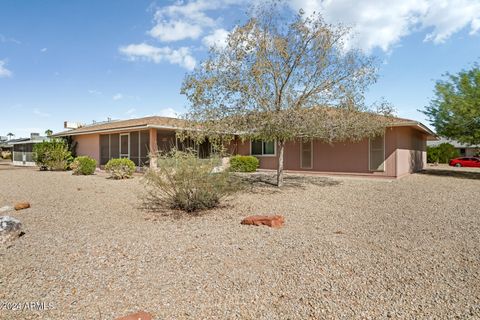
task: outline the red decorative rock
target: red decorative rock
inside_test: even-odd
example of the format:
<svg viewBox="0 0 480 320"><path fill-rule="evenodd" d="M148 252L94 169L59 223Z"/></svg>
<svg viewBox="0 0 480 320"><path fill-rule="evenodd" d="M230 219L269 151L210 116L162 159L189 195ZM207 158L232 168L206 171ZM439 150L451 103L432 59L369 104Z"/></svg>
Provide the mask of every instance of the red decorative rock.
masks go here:
<svg viewBox="0 0 480 320"><path fill-rule="evenodd" d="M284 217L280 215L265 216L255 215L254 216L250 216L245 218L241 221L241 224L248 225L253 225L257 226L264 225L275 228L279 228L283 226L284 222Z"/></svg>
<svg viewBox="0 0 480 320"><path fill-rule="evenodd" d="M16 204L15 203L14 209L16 210L20 210L28 208L30 208L30 204L27 202L21 202Z"/></svg>
<svg viewBox="0 0 480 320"><path fill-rule="evenodd" d="M144 311L140 311L136 313L135 313L122 317L117 318L116 320L151 320L153 319L151 314Z"/></svg>

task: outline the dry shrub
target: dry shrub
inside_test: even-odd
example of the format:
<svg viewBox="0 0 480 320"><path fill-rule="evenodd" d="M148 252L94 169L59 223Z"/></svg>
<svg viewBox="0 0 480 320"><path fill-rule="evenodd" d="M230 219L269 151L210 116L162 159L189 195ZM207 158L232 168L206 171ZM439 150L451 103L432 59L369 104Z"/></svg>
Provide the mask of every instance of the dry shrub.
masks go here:
<svg viewBox="0 0 480 320"><path fill-rule="evenodd" d="M222 199L232 194L241 188L241 184L240 179L231 174L228 170L217 170L221 162L219 158L199 159L196 153L192 151L185 152L174 150L169 153L164 155L159 155L158 160L157 168L151 168L147 170L144 176L144 180L147 191L147 195L145 199L145 203L149 208L157 211L165 209L179 209L188 212L196 212L207 209L213 208L219 205Z"/></svg>

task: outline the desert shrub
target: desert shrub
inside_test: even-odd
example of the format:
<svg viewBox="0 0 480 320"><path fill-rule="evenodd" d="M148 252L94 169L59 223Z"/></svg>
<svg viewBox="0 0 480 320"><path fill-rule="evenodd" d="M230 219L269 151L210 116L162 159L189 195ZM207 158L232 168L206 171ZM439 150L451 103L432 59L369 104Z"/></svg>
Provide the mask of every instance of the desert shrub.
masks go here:
<svg viewBox="0 0 480 320"><path fill-rule="evenodd" d="M427 147L427 162L432 163L447 163L452 159L458 157L459 157L459 153L457 149L451 144L447 143L443 143L439 145L432 147Z"/></svg>
<svg viewBox="0 0 480 320"><path fill-rule="evenodd" d="M255 172L259 165L259 159L253 156L247 156L235 155L237 156L232 156L230 159L230 169L231 171L240 172Z"/></svg>
<svg viewBox="0 0 480 320"><path fill-rule="evenodd" d="M98 162L94 159L87 156L80 156L76 158L75 158L73 162L70 164L70 168L73 170L73 174L82 175L92 175L95 171L97 163Z"/></svg>
<svg viewBox="0 0 480 320"><path fill-rule="evenodd" d="M54 139L50 141L46 141L36 144L33 149L33 156L34 160L41 170L67 170L70 163L74 160L64 140Z"/></svg>
<svg viewBox="0 0 480 320"><path fill-rule="evenodd" d="M168 208L173 209L179 209L188 212L195 212L211 208L218 206L221 200L227 196L239 190L241 186L239 180L227 170L215 170L220 162L218 158L204 159L199 159L195 152L183 152L174 150L167 154L159 156L157 168L153 168L147 169L143 181L146 183L147 193L145 200L146 205L155 210Z"/></svg>
<svg viewBox="0 0 480 320"><path fill-rule="evenodd" d="M126 158L118 158L109 160L105 166L105 170L109 173L111 178L116 179L123 179L132 177L132 176L136 169L135 163L131 160Z"/></svg>
<svg viewBox="0 0 480 320"><path fill-rule="evenodd" d="M12 153L9 151L1 151L0 154L1 158L6 159L12 159Z"/></svg>

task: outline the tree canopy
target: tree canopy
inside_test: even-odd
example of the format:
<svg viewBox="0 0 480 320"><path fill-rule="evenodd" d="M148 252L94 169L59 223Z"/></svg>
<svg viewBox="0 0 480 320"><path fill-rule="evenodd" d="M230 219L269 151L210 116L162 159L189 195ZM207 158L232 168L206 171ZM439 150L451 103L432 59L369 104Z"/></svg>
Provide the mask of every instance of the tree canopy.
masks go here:
<svg viewBox="0 0 480 320"><path fill-rule="evenodd" d="M198 135L206 134L211 138L233 133L240 135L242 139L259 139L278 142L278 185L282 184L284 142L298 138L323 140L329 142L350 140L357 141L367 137L383 134L388 117L378 117L379 112L373 112L364 105L364 92L376 79L376 69L372 59L358 50L345 50L344 42L350 32L346 26L327 24L318 13L307 17L302 11L288 20L276 5L268 4L258 9L244 25L236 27L229 36L226 47L212 47L207 59L185 78L181 92L185 94L190 103L186 118L202 127L203 131L194 131ZM382 104L382 114L389 114L390 110L386 104Z"/></svg>
<svg viewBox="0 0 480 320"><path fill-rule="evenodd" d="M445 74L445 79L437 81L435 88L435 96L425 108L423 112L428 118L431 124L435 127L436 131L439 135L471 145L480 144L480 66L476 63L471 70L463 70L457 74Z"/></svg>

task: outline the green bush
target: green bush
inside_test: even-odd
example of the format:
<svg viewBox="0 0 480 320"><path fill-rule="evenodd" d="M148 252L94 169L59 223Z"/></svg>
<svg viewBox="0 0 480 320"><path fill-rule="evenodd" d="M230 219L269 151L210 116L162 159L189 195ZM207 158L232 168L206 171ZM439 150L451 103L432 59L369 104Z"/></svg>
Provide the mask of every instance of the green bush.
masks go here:
<svg viewBox="0 0 480 320"><path fill-rule="evenodd" d="M73 159L66 143L64 140L52 139L52 140L39 143L34 145L33 152L33 156L34 160L41 170L67 170L69 166Z"/></svg>
<svg viewBox="0 0 480 320"><path fill-rule="evenodd" d="M75 158L70 167L73 171L73 174L82 175L92 175L95 171L97 163L98 162L94 159L87 156L80 156L76 158Z"/></svg>
<svg viewBox="0 0 480 320"><path fill-rule="evenodd" d="M195 153L191 152L183 152L174 150L165 155L160 155L158 159L158 168L147 169L144 178L147 190L147 197L144 199L147 206L154 210L159 210L167 208L174 209L179 209L188 212L194 212L216 207L223 198L237 191L240 187L240 180L227 170L219 171L215 170L220 162L218 158L204 159L199 159Z"/></svg>
<svg viewBox="0 0 480 320"><path fill-rule="evenodd" d="M439 145L434 147L427 147L427 162L432 163L447 163L452 159L458 157L459 157L459 153L457 149L452 145L448 143L443 143Z"/></svg>
<svg viewBox="0 0 480 320"><path fill-rule="evenodd" d="M235 155L237 156L232 156L230 159L230 170L236 172L255 172L259 165L259 159L253 156L247 156Z"/></svg>
<svg viewBox="0 0 480 320"><path fill-rule="evenodd" d="M118 158L109 160L105 166L105 170L109 173L111 178L116 179L123 179L132 177L132 176L136 169L134 162L129 159L125 158Z"/></svg>

